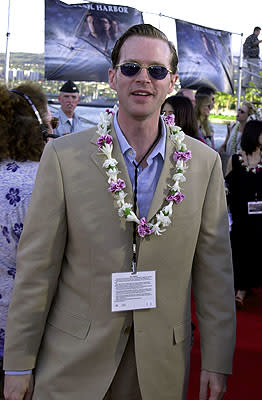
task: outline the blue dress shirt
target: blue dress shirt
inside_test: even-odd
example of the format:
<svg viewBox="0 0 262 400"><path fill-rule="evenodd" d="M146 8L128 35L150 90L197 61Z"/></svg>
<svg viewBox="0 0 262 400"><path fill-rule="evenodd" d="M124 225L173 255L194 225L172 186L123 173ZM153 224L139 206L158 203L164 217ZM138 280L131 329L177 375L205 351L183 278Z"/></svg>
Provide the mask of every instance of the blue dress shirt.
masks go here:
<svg viewBox="0 0 262 400"><path fill-rule="evenodd" d="M161 136L158 142L151 153L147 158L147 162L148 166L142 170L141 166L138 167L137 201L140 218L147 217L150 206L154 195L164 162L166 142L166 128L162 119L160 119L162 125ZM117 119L117 114L115 114L113 122L116 133L120 146L122 152L132 185L134 191L134 180L135 168L132 162L135 160L136 154L135 150L129 144L119 126Z"/></svg>

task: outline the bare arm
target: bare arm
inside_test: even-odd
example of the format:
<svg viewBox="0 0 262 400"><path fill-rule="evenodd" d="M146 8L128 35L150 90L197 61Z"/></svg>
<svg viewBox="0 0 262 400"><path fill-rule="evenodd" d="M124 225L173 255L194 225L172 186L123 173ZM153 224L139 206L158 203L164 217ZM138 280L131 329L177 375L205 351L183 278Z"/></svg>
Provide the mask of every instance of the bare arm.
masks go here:
<svg viewBox="0 0 262 400"><path fill-rule="evenodd" d="M199 400L222 400L224 395L226 391L227 383L227 375L219 373L211 372L210 372L206 370L202 370L201 372L200 383L200 389Z"/></svg>
<svg viewBox="0 0 262 400"><path fill-rule="evenodd" d="M227 133L224 143L220 146L219 151L225 151L226 149L227 143L229 139L230 135L230 130L231 132L230 125L230 124L225 125L227 126Z"/></svg>
<svg viewBox="0 0 262 400"><path fill-rule="evenodd" d="M5 400L31 400L33 392L34 382L32 373L28 374L20 375L5 375L4 396Z"/></svg>

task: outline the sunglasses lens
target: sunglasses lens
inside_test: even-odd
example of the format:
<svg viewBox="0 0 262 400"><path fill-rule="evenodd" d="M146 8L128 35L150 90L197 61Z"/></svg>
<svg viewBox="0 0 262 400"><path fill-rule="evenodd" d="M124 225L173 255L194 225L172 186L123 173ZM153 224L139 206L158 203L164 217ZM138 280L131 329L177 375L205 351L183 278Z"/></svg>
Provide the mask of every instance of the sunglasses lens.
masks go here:
<svg viewBox="0 0 262 400"><path fill-rule="evenodd" d="M149 75L155 79L160 80L164 79L167 75L168 74L168 70L164 66L158 65L152 65L147 68ZM128 62L121 65L120 66L121 73L126 76L130 77L134 76L141 70L141 66L136 63Z"/></svg>
<svg viewBox="0 0 262 400"><path fill-rule="evenodd" d="M167 68L163 67L165 66L158 65L154 65L147 68L149 73L154 79L161 80L165 78L167 76L168 72Z"/></svg>
<svg viewBox="0 0 262 400"><path fill-rule="evenodd" d="M139 72L140 68L140 66L138 64L134 63L125 63L121 65L120 64L120 69L123 75L130 77L133 76Z"/></svg>

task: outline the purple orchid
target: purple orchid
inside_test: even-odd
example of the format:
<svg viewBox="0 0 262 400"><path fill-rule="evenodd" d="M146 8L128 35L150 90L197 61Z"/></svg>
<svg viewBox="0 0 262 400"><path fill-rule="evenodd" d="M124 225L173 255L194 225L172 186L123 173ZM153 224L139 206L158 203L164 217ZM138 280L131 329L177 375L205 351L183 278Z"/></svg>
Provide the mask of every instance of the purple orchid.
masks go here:
<svg viewBox="0 0 262 400"><path fill-rule="evenodd" d="M97 144L99 148L101 148L106 144L112 145L113 141L113 139L111 135L105 134L107 135L100 136L97 141L96 144Z"/></svg>
<svg viewBox="0 0 262 400"><path fill-rule="evenodd" d="M167 201L173 201L177 204L181 203L185 197L185 195L180 192L176 192L175 194L168 195L166 198Z"/></svg>
<svg viewBox="0 0 262 400"><path fill-rule="evenodd" d="M168 115L167 115L163 117L164 121L167 125L174 125L175 123L175 118L174 114L170 114Z"/></svg>
<svg viewBox="0 0 262 400"><path fill-rule="evenodd" d="M119 178L116 182L114 181L110 182L110 187L109 185L108 191L113 192L111 193L116 193L122 190L126 187L125 181Z"/></svg>
<svg viewBox="0 0 262 400"><path fill-rule="evenodd" d="M140 219L140 224L138 226L138 235L141 237L145 237L146 235L150 235L153 231L150 227L148 223L147 222L145 217L144 217Z"/></svg>
<svg viewBox="0 0 262 400"><path fill-rule="evenodd" d="M183 152L175 151L173 155L173 160L176 161L181 160L186 162L187 161L192 158L192 156L191 151L187 150L189 151Z"/></svg>
<svg viewBox="0 0 262 400"><path fill-rule="evenodd" d="M105 110L107 114L111 114L114 115L115 114L114 111L107 108L106 110Z"/></svg>

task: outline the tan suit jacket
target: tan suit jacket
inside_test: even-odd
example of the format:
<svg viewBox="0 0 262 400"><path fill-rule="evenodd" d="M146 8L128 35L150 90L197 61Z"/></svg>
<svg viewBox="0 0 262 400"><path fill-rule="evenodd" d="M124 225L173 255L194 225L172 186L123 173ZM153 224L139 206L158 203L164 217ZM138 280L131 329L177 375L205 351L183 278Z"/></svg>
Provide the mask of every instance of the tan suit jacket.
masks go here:
<svg viewBox="0 0 262 400"><path fill-rule="evenodd" d="M97 152L95 128L55 140L47 145L42 158L18 251L17 274L10 311L6 339L5 370L24 370L36 367L36 382L34 400L66 400L79 399L102 400L116 371L127 342L130 327L133 320L138 375L143 400L179 400L185 398L190 355L191 325L191 282L195 294L201 338L202 367L210 371L230 373L235 337L234 293L226 207L220 159L217 153L198 141L187 136L186 142L193 155L186 173L187 182L183 184L184 202L174 206L172 223L161 237L153 236L140 241L138 260L138 271L156 269L157 307L153 309L111 313L111 276L113 272L130 271L132 255L132 224L121 221L111 195L107 190L107 178L102 165L105 158ZM167 140L165 161L148 216L149 221L163 205L173 168L172 156L173 148L171 141ZM132 187L113 127L114 145L113 157L118 158L121 177L127 182L128 202L132 202Z"/></svg>

